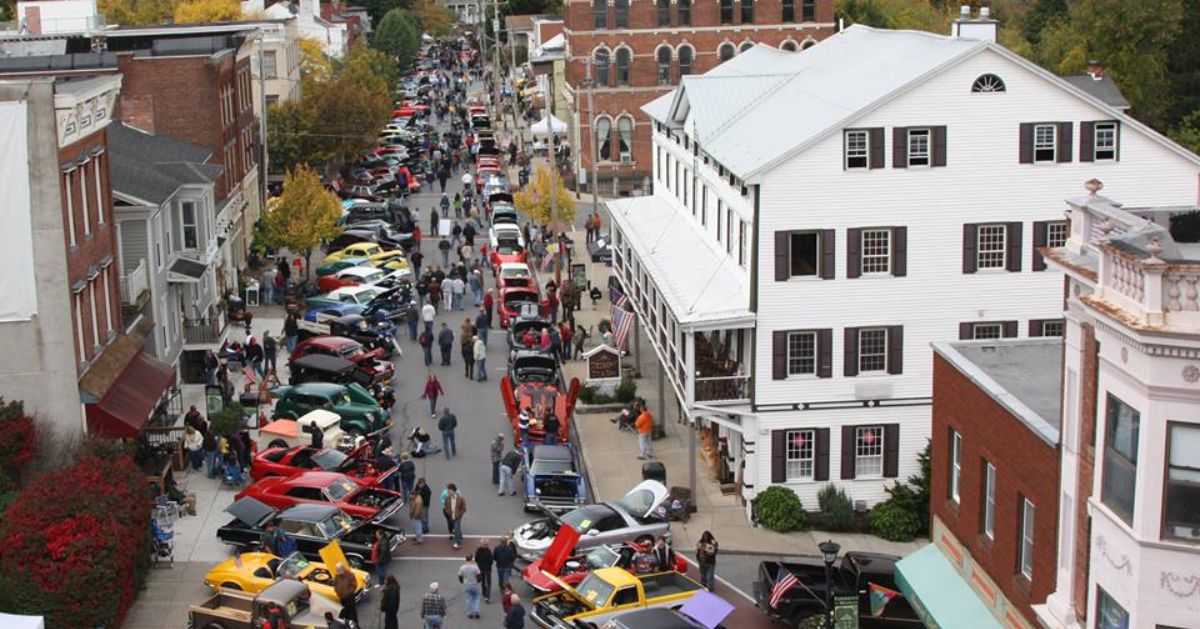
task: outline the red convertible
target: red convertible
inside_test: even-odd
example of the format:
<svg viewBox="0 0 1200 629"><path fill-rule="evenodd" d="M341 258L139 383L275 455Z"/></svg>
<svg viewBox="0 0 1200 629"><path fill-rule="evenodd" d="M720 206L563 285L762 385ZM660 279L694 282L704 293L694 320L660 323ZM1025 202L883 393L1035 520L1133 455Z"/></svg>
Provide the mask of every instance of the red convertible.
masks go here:
<svg viewBox="0 0 1200 629"><path fill-rule="evenodd" d="M361 485L372 487L380 485L383 480L396 473L396 466L382 474L370 457L371 449L366 444L349 454L333 449L320 449L309 447L282 447L268 448L258 453L253 459L250 475L256 481L268 477L276 476L289 477L311 470L343 473Z"/></svg>
<svg viewBox="0 0 1200 629"><path fill-rule="evenodd" d="M372 382L390 383L394 375L395 367L393 363L382 359L385 354L384 350L379 348L368 350L355 340L338 336L315 336L300 342L289 356L291 362L311 354L322 354L342 358L356 364L359 370L369 375ZM301 322L301 327L306 329L305 322ZM316 333L318 329L309 330Z"/></svg>
<svg viewBox="0 0 1200 629"><path fill-rule="evenodd" d="M283 510L293 506L307 504L336 506L351 517L378 521L387 519L399 511L404 503L402 493L373 487L363 487L347 476L336 472L308 471L290 477L272 476L259 480L236 495L235 500L252 497L273 508Z"/></svg>
<svg viewBox="0 0 1200 629"><path fill-rule="evenodd" d="M593 570L612 567L620 567L636 575L660 572L653 559L652 548L631 541L623 544L605 545L587 549L580 554L573 554L579 534L572 526L561 526L555 538L543 557L529 564L523 574L525 582L538 593L552 593L562 589L560 583L576 586ZM675 551L672 570L686 574L688 565L686 557ZM557 576L558 582L549 578L546 573Z"/></svg>

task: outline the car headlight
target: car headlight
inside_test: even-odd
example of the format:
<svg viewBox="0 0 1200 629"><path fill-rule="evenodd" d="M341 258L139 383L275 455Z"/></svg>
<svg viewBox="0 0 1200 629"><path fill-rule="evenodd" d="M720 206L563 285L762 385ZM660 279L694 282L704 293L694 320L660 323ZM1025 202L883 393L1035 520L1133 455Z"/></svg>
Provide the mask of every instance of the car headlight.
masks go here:
<svg viewBox="0 0 1200 629"><path fill-rule="evenodd" d="M539 497L541 494L542 493L540 488L535 488L535 492Z"/></svg>
<svg viewBox="0 0 1200 629"><path fill-rule="evenodd" d="M364 415L368 421L373 421L375 418L375 414L372 412L368 412Z"/></svg>

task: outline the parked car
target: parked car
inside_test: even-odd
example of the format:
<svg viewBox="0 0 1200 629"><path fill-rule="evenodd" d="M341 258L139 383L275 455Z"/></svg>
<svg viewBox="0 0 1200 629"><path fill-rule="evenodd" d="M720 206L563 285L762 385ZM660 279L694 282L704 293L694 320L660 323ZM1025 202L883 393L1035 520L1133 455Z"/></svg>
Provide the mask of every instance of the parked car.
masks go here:
<svg viewBox="0 0 1200 629"><path fill-rule="evenodd" d="M910 627L914 629L925 626L905 598L900 596L891 599L877 617L872 612L870 598L870 583L896 591L899 589L895 581L895 565L901 558L897 556L875 553L850 551L844 554L834 569L832 585L826 578L826 570L823 558L819 556L802 557L789 562L763 561L759 564L758 579L754 584L754 594L758 607L769 616L782 621L789 626L797 626L810 617L823 613L826 592L832 587L835 596L857 594L859 599L859 626L865 629L899 628ZM771 592L782 570L793 575L806 586L792 588L785 593L776 606L770 604Z"/></svg>
<svg viewBox="0 0 1200 629"><path fill-rule="evenodd" d="M366 389L357 384L343 385L311 382L293 386L280 386L272 389L271 394L278 399L274 411L274 418L297 418L313 410L326 410L336 414L341 418L340 427L352 435L367 435L391 425L391 419Z"/></svg>
<svg viewBox="0 0 1200 629"><path fill-rule="evenodd" d="M380 245L374 242L358 242L349 245L342 249L331 252L323 260L323 264L330 264L344 258L356 257L357 258L368 258L384 251Z"/></svg>
<svg viewBox="0 0 1200 629"><path fill-rule="evenodd" d="M723 621L734 611L734 606L717 595L702 591L693 595L679 608L668 608L658 607L622 612L610 618L600 629L724 629Z"/></svg>
<svg viewBox="0 0 1200 629"><path fill-rule="evenodd" d="M297 418L278 418L260 427L257 442L258 449L275 448L290 448L313 444L314 433L320 433L321 445L349 452L358 446L359 438L352 436L341 428L342 418L335 413L321 409L314 409Z"/></svg>
<svg viewBox="0 0 1200 629"><path fill-rule="evenodd" d="M315 269L315 275L319 278L336 273L342 270L362 265L367 262L368 258L343 258L328 264L324 265ZM344 246L347 246L354 243L348 243Z"/></svg>
<svg viewBox="0 0 1200 629"><path fill-rule="evenodd" d="M623 568L635 574L647 574L659 571L651 553L652 547L639 545L635 542L598 546L582 551L576 551L575 547L580 534L570 526L562 526L559 530L552 544L543 557L529 564L523 573L523 580L538 593L561 591L561 582L573 586L579 584L591 571L613 567ZM675 552L672 569L685 573L689 564L682 554Z"/></svg>
<svg viewBox="0 0 1200 629"><path fill-rule="evenodd" d="M258 452L253 459L250 474L255 481L271 476L280 476L287 477L306 471L322 471L342 473L364 486L375 486L398 471L398 467L394 467L384 473L380 471L371 455L372 449L365 444L348 453L333 449L317 449L309 446L289 447L269 447Z"/></svg>
<svg viewBox="0 0 1200 629"><path fill-rule="evenodd" d="M390 384L395 376L395 364L382 359L390 353L384 348L368 348L355 339L338 336L311 336L320 333L311 329L325 327L321 324L304 321L301 329L308 338L299 342L289 356L289 360L293 361L311 354L320 354L342 358L355 363L359 369L369 376L371 384L377 383ZM391 337L377 339L373 336L369 337L381 344L387 341L391 341ZM367 332L361 331L355 332L364 338L368 337ZM361 319L360 315L348 315Z"/></svg>
<svg viewBox="0 0 1200 629"><path fill-rule="evenodd" d="M366 306L387 289L375 286L351 286L337 289L325 294L305 299L305 308L310 309L319 308L330 304L347 303L362 306Z"/></svg>
<svg viewBox="0 0 1200 629"><path fill-rule="evenodd" d="M562 591L544 595L533 600L530 615L536 625L548 629L558 629L596 626L621 613L636 609L677 607L704 588L701 584L678 572L665 572L642 575L635 575L620 568L604 568L592 572L575 588L561 582Z"/></svg>
<svg viewBox="0 0 1200 629"><path fill-rule="evenodd" d="M356 520L332 505L303 504L281 510L275 509L254 498L244 498L236 501L224 510L235 518L217 530L219 540L240 550L259 549L267 523L273 523L296 542L298 552L312 560L321 560L320 550L334 541L338 542L352 568L360 568L372 565L371 547L377 530L383 530L389 534L393 551L406 540L404 530L396 526L393 520L382 521Z"/></svg>
<svg viewBox="0 0 1200 629"><path fill-rule="evenodd" d="M518 224L518 217L514 206L509 203L496 203L492 205L491 215L491 219L494 224L510 224L514 225Z"/></svg>
<svg viewBox="0 0 1200 629"><path fill-rule="evenodd" d="M669 530L669 521L660 509L669 496L669 491L663 484L653 480L646 480L638 484L620 500L578 507L561 516L541 518L519 526L513 536L520 557L531 562L541 557L549 547L561 525L568 525L582 533L576 547L582 550L605 544L622 543L630 540L646 545Z"/></svg>
<svg viewBox="0 0 1200 629"><path fill-rule="evenodd" d="M514 241L504 241L491 246L490 258L494 268L506 263L527 263L527 253L524 247L518 244Z"/></svg>
<svg viewBox="0 0 1200 629"><path fill-rule="evenodd" d="M523 248L526 246L521 230L515 225L504 223L499 224L493 224L489 231L490 244L494 247L501 242L514 242Z"/></svg>
<svg viewBox="0 0 1200 629"><path fill-rule="evenodd" d="M375 355L381 358L388 358L402 352L394 337L396 329L395 323L385 316L380 316L372 321L359 314L346 314L335 318L323 317L318 309L315 322L308 320L307 313L304 320L298 323L298 336L302 342L314 336L325 336L349 339L359 343L368 352L375 351ZM341 351L336 351L337 355L359 362L354 356L344 356ZM334 355L335 352L317 352L307 352Z"/></svg>
<svg viewBox="0 0 1200 629"><path fill-rule="evenodd" d="M540 297L536 288L531 288L516 286L516 287L496 289L498 294L497 305L497 310L499 314L499 321L501 328L507 328L511 320L523 312L522 306L532 304L540 308Z"/></svg>
<svg viewBox="0 0 1200 629"><path fill-rule="evenodd" d="M383 279L387 274L384 270L370 266L354 266L329 274L318 277L318 288L324 292L330 292L343 287L365 285L372 285Z"/></svg>
<svg viewBox="0 0 1200 629"><path fill-rule="evenodd" d="M532 382L548 384L557 387L562 386L563 378L559 365L558 357L549 350L519 348L509 352L508 375L512 382L519 385Z"/></svg>
<svg viewBox="0 0 1200 629"><path fill-rule="evenodd" d="M248 552L220 563L207 573L204 579L205 584L214 590L232 590L255 594L264 591L278 579L291 579L304 583L312 594L319 594L331 600L338 600L333 585L335 569L322 562L311 561L298 552L282 558L268 552ZM366 593L370 584L370 574L362 570L350 569L357 583L355 600L360 601Z"/></svg>
<svg viewBox="0 0 1200 629"><path fill-rule="evenodd" d="M252 497L276 509L283 509L300 504L332 504L350 516L375 521L387 519L397 513L404 504L403 495L399 492L376 487L362 486L343 474L323 471L305 471L289 477L273 476L258 480L237 494L235 499Z"/></svg>
<svg viewBox="0 0 1200 629"><path fill-rule="evenodd" d="M277 607L283 610L285 616L284 621L289 629L324 626L325 621L322 615L309 608L311 594L306 584L292 579L281 579L257 594L225 590L218 591L203 603L188 606L188 626L204 629L258 629L264 626L267 610Z"/></svg>
<svg viewBox="0 0 1200 629"><path fill-rule="evenodd" d="M586 502L587 494L583 477L579 472L572 446L566 444L560 445L548 445L542 444L526 450L525 498L524 507L526 511L544 510L552 513L568 511L581 505Z"/></svg>
<svg viewBox="0 0 1200 629"><path fill-rule="evenodd" d="M496 277L497 285L502 288L519 287L532 288L535 282L535 279L532 271L527 263L520 263L509 262L500 264L496 268Z"/></svg>

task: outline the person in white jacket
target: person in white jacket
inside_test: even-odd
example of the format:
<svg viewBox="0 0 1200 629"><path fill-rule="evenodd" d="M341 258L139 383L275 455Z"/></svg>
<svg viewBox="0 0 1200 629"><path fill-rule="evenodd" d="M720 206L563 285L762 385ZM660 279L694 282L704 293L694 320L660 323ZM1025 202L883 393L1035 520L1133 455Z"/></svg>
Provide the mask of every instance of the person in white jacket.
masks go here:
<svg viewBox="0 0 1200 629"><path fill-rule="evenodd" d="M487 348L485 344L479 336L475 336L474 341L473 352L477 374L476 380L481 381L487 381L486 366Z"/></svg>

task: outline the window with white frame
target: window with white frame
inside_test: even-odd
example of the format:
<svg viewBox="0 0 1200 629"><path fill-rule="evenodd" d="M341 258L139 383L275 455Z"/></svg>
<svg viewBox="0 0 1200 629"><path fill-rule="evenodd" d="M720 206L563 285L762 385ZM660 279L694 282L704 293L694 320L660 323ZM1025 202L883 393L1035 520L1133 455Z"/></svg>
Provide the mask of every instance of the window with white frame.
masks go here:
<svg viewBox="0 0 1200 629"><path fill-rule="evenodd" d="M988 269L1005 269L1007 265L1007 226L1003 224L987 224L978 226L977 264L977 268L981 270Z"/></svg>
<svg viewBox="0 0 1200 629"><path fill-rule="evenodd" d="M1056 161L1057 134L1057 126L1054 124L1038 124L1034 126L1034 162L1052 162Z"/></svg>
<svg viewBox="0 0 1200 629"><path fill-rule="evenodd" d="M632 147L634 124L632 117L626 115L618 118L617 122L619 158L622 162L628 162L632 161Z"/></svg>
<svg viewBox="0 0 1200 629"><path fill-rule="evenodd" d="M882 476L883 471L884 435L884 430L882 426L869 426L865 427L856 427L855 432L855 477L858 478Z"/></svg>
<svg viewBox="0 0 1200 629"><path fill-rule="evenodd" d="M864 169L869 168L869 132L866 130L850 130L845 132L845 169Z"/></svg>
<svg viewBox="0 0 1200 629"><path fill-rule="evenodd" d="M789 332L787 339L787 375L815 375L817 360L817 332Z"/></svg>
<svg viewBox="0 0 1200 629"><path fill-rule="evenodd" d="M104 213L105 199L102 190L101 159L104 155L100 154L95 156L92 161L94 170L94 183L97 208L98 225L104 225L106 221Z"/></svg>
<svg viewBox="0 0 1200 629"><path fill-rule="evenodd" d="M956 502L960 502L960 487L962 467L962 435L956 431L951 430L951 460L949 486L949 490L950 498Z"/></svg>
<svg viewBox="0 0 1200 629"><path fill-rule="evenodd" d="M998 339L1003 337L1003 323L976 323L971 326L971 338L976 340L985 339Z"/></svg>
<svg viewBox="0 0 1200 629"><path fill-rule="evenodd" d="M739 221L739 240L738 261L740 266L745 267L747 263L747 236L746 221Z"/></svg>
<svg viewBox="0 0 1200 629"><path fill-rule="evenodd" d="M71 247L77 246L77 240L75 224L73 177L74 168L63 173L63 193L67 216L66 217L69 239L69 243Z"/></svg>
<svg viewBox="0 0 1200 629"><path fill-rule="evenodd" d="M196 249L198 245L198 230L197 223L196 204L192 201L181 201L181 230L182 240L181 244L183 249Z"/></svg>
<svg viewBox="0 0 1200 629"><path fill-rule="evenodd" d="M263 78L268 80L277 78L277 56L275 51L263 51L262 56L262 70Z"/></svg>
<svg viewBox="0 0 1200 629"><path fill-rule="evenodd" d="M111 265L103 268L101 272L102 276L103 297L105 314L105 331L106 337L112 333L113 329L113 323L111 301L111 289L110 276L112 269Z"/></svg>
<svg viewBox="0 0 1200 629"><path fill-rule="evenodd" d="M1027 579L1032 579L1033 561L1034 541L1035 505L1029 499L1023 499L1021 518L1021 535L1020 558L1019 564L1021 573Z"/></svg>
<svg viewBox="0 0 1200 629"><path fill-rule="evenodd" d="M76 348L78 356L78 361L82 363L86 361L86 356L84 332L83 317L83 302L82 291L78 291L74 293L74 300L76 331Z"/></svg>
<svg viewBox="0 0 1200 629"><path fill-rule="evenodd" d="M1094 124L1094 161L1111 161L1116 159L1117 153L1117 143L1118 127L1116 122L1102 122Z"/></svg>
<svg viewBox="0 0 1200 629"><path fill-rule="evenodd" d="M1065 246L1069 236L1069 223L1066 221L1054 221L1046 223L1046 246L1050 248L1057 248Z"/></svg>
<svg viewBox="0 0 1200 629"><path fill-rule="evenodd" d="M98 311L96 293L97 295L97 288L95 278L90 278L87 283L87 289L89 297L91 328L91 336L94 347L99 347L101 344L98 321Z"/></svg>
<svg viewBox="0 0 1200 629"><path fill-rule="evenodd" d="M996 488L996 468L989 462L984 461L984 465L982 518L981 521L982 533L986 535L989 539L994 539L995 528Z"/></svg>
<svg viewBox="0 0 1200 629"><path fill-rule="evenodd" d="M926 166L930 165L930 130L926 128L924 129L908 129L907 134L907 138L908 166Z"/></svg>
<svg viewBox="0 0 1200 629"><path fill-rule="evenodd" d="M1063 337L1065 328L1063 320L1060 319L1056 320L1048 320L1042 322L1042 336L1047 337Z"/></svg>
<svg viewBox="0 0 1200 629"><path fill-rule="evenodd" d="M91 233L91 222L89 206L89 194L87 173L88 171L88 166L85 162L78 170L79 174L79 185L80 189L81 205L80 209L83 222L83 229L85 238L90 237Z"/></svg>
<svg viewBox="0 0 1200 629"><path fill-rule="evenodd" d="M733 251L733 223L734 217L731 209L727 208L726 213L726 236L725 241L727 254L732 255Z"/></svg>
<svg viewBox="0 0 1200 629"><path fill-rule="evenodd" d="M1200 513L1197 509L1197 489L1200 485L1200 424L1177 422L1168 422L1167 469L1164 492L1163 537L1191 542L1200 542Z"/></svg>
<svg viewBox="0 0 1200 629"><path fill-rule="evenodd" d="M892 230L888 229L864 229L861 233L861 271L864 275L875 274L885 275L891 272L891 248Z"/></svg>
<svg viewBox="0 0 1200 629"><path fill-rule="evenodd" d="M859 372L882 372L887 370L887 330L883 328L865 328L858 331L859 346L858 350Z"/></svg>
<svg viewBox="0 0 1200 629"><path fill-rule="evenodd" d="M810 480L814 477L815 459L815 430L792 430L785 433L786 443L786 477L788 481Z"/></svg>

